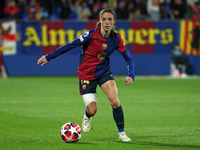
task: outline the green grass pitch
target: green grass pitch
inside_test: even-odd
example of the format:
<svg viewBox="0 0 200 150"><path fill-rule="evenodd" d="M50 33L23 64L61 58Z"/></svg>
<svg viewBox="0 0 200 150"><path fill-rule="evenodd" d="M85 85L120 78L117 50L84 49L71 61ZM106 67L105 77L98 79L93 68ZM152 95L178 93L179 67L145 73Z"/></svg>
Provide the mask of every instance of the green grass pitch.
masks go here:
<svg viewBox="0 0 200 150"><path fill-rule="evenodd" d="M61 126L67 122L75 122L81 125L84 110L85 106L79 93L78 82L78 77L13 77L6 79L0 79L0 150L59 150L66 149L89 150L144 150L148 149L157 150L167 149L176 150L200 149L200 78L175 79L165 78L137 78L132 85L124 86L124 77L115 77L118 88L119 98L125 114L125 129L127 134L133 141L125 143L118 140L117 128L112 117L112 110L106 97L99 87L97 88L98 109L97 113L92 119L92 130L88 133L82 133L82 137L79 142L67 144L61 139L60 134Z"/></svg>

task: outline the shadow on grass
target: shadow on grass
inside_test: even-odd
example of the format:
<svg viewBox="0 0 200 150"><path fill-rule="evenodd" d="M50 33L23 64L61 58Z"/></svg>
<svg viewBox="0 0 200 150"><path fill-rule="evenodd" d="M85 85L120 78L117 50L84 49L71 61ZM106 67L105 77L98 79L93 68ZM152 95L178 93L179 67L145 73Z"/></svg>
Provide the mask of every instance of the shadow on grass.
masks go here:
<svg viewBox="0 0 200 150"><path fill-rule="evenodd" d="M171 148L185 148L192 149L197 148L195 149L200 149L200 145L184 145L178 144L162 143L157 142L141 141L134 140L130 142L114 141L117 143L129 144L134 145L141 145L145 146L158 147L163 147L168 148L166 147Z"/></svg>
<svg viewBox="0 0 200 150"><path fill-rule="evenodd" d="M78 142L76 143L75 144L83 145L86 144L87 146L87 144L91 145L95 145L99 143L89 142ZM70 144L74 144L74 143L69 143ZM68 144L68 143L67 143L67 144Z"/></svg>
<svg viewBox="0 0 200 150"><path fill-rule="evenodd" d="M172 144L163 143L155 142L148 142L138 141L134 141L131 143L129 144L142 145L153 146L164 147L179 148L200 148L200 146L196 145L186 145Z"/></svg>

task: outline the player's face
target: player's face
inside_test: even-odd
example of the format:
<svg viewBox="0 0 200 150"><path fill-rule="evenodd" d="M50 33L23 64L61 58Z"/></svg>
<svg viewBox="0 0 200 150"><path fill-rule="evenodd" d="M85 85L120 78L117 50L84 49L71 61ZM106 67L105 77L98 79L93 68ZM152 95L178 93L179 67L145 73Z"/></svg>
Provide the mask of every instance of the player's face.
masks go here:
<svg viewBox="0 0 200 150"><path fill-rule="evenodd" d="M112 28L116 21L116 19L114 19L114 17L112 13L106 12L101 15L100 23L101 21L101 26L105 32L111 31Z"/></svg>

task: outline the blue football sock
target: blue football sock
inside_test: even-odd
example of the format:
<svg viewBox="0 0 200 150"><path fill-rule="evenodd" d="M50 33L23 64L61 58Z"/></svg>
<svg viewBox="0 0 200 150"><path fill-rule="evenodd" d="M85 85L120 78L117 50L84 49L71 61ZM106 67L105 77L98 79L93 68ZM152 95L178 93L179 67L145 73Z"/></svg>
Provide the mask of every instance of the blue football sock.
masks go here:
<svg viewBox="0 0 200 150"><path fill-rule="evenodd" d="M124 132L124 117L123 110L120 104L120 107L116 108L113 108L113 117L115 121L118 128L119 133L120 132Z"/></svg>

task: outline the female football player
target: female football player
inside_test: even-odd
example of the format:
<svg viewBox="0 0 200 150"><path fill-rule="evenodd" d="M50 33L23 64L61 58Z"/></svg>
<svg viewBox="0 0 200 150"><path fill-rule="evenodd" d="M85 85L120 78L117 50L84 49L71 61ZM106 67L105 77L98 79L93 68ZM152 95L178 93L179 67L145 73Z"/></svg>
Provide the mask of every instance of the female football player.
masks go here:
<svg viewBox="0 0 200 150"><path fill-rule="evenodd" d="M118 98L118 93L114 78L111 72L110 65L110 56L115 49L116 49L121 53L125 60L127 64L128 72L128 77L125 78L125 85L128 85L132 83L135 77L134 68L134 64L133 60L122 39L121 36L113 31L112 28L116 21L116 17L114 11L111 9L107 8L100 11L100 18L97 24L97 28L90 30L79 37L70 43L68 43L49 54L43 56L36 62L42 66L49 62L52 59L78 46L82 45L83 49L80 55L79 67L77 73L78 73L79 81L80 93L82 96L85 103L86 107L82 124L82 128L84 132L89 132L91 125L91 118L96 114L97 110L97 106L96 89L98 84L109 100L113 110L113 117L115 121L118 128L118 136L121 141L132 141L125 133L124 128L124 116L122 107Z"/></svg>

